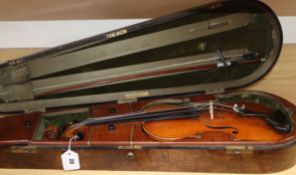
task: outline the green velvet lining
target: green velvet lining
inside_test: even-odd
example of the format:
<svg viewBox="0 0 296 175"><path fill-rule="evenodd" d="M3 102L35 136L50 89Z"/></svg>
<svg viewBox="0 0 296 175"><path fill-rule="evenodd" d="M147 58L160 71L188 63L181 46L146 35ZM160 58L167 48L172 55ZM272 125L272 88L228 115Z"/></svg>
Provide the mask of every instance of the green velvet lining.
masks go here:
<svg viewBox="0 0 296 175"><path fill-rule="evenodd" d="M244 103L249 102L259 104L264 106L275 111L279 110L280 111L285 115L285 117L292 125L292 127L294 123L294 119L291 116L292 113L282 104L276 99L266 94L257 93L247 92L240 92L238 93L229 94L223 95L217 95L216 98L219 102L228 103Z"/></svg>
<svg viewBox="0 0 296 175"><path fill-rule="evenodd" d="M54 115L48 116L43 116L41 119L39 126L35 135L34 140L42 140L45 129L49 126L58 126L62 129L65 126L74 121L79 122L89 118L89 116L88 112L77 112L79 113L61 114Z"/></svg>
<svg viewBox="0 0 296 175"><path fill-rule="evenodd" d="M270 15L265 12L261 7L255 6L245 2L241 3L225 3L224 7L212 10L205 8L196 13L191 12L191 14L178 19L148 28L143 27L143 29L136 32L129 33L122 36L116 37L99 44L100 45L114 42L120 40L126 40L133 37L167 29L224 16L235 13L249 13L255 16L247 26L242 28L205 37L154 49L116 58L60 72L47 76L47 78L84 72L107 69L155 61L172 59L178 57L216 52L218 50L224 51L238 49L247 49L252 52L257 53L259 58L264 58L268 59L270 53L273 49L273 30L274 26L269 22L272 20ZM110 85L101 87L63 93L40 97L36 99L47 99L96 94L113 93L117 92L163 88L197 85L209 83L214 83L231 81L241 79L251 74L261 66L265 62L259 62L248 64L235 64L230 67L187 73L159 78L156 78L114 85Z"/></svg>
<svg viewBox="0 0 296 175"><path fill-rule="evenodd" d="M109 65L115 66L130 65L142 62L154 61L191 55L214 52L218 49L221 50L229 50L233 49L246 48L257 53L264 59L272 48L271 41L271 26L266 19L264 15L257 15L248 27L203 38L189 41L144 52L139 53L116 59L116 62L113 60L102 62L80 69L81 72L90 71L96 69L102 69ZM124 91L173 87L202 84L209 83L236 80L251 74L255 70L262 64L260 61L259 63L247 64L239 64L229 67L183 74L165 77L138 81L134 82L89 89L79 91L75 91L67 93L48 96L43 98L58 98L62 97L86 95L95 94L110 93ZM201 51L198 46L202 43L206 43L206 48Z"/></svg>

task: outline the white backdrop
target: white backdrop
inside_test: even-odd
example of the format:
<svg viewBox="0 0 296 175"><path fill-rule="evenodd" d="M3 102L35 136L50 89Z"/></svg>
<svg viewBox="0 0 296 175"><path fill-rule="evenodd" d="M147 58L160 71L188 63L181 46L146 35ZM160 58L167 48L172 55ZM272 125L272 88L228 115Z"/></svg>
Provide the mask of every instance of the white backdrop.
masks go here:
<svg viewBox="0 0 296 175"><path fill-rule="evenodd" d="M58 21L15 21L11 22L7 21L0 21L0 48L41 48L52 47L74 41L109 31L115 29L127 26L144 21L149 19L132 19L128 20L80 20ZM296 17L279 17L282 24L284 33L284 44L296 44Z"/></svg>

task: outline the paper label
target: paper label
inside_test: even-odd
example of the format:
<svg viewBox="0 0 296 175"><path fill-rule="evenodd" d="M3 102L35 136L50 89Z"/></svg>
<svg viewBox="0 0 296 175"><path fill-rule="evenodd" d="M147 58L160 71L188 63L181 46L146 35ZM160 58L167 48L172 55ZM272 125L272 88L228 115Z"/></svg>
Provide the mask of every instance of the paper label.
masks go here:
<svg viewBox="0 0 296 175"><path fill-rule="evenodd" d="M64 171L65 170L76 170L80 169L80 164L79 157L78 153L75 152L70 150L67 150L66 152L61 155L62 163Z"/></svg>

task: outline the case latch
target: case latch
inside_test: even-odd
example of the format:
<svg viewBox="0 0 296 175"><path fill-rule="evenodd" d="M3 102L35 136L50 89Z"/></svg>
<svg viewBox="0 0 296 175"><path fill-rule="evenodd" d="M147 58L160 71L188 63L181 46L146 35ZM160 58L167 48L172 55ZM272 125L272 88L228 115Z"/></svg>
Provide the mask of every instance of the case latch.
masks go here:
<svg viewBox="0 0 296 175"><path fill-rule="evenodd" d="M12 154L13 153L21 153L36 154L37 152L37 147L35 146L12 146L10 149Z"/></svg>
<svg viewBox="0 0 296 175"><path fill-rule="evenodd" d="M251 146L227 146L226 149L226 153L229 154L252 154L254 152L254 148Z"/></svg>
<svg viewBox="0 0 296 175"><path fill-rule="evenodd" d="M120 150L140 150L144 148L142 146L128 145L126 146L118 146L117 148Z"/></svg>

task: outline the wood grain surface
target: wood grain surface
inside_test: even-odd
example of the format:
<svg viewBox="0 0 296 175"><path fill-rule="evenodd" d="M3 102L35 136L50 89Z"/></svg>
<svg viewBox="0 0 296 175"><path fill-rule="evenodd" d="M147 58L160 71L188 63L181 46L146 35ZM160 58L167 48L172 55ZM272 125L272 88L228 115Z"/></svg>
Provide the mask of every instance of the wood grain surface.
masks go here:
<svg viewBox="0 0 296 175"><path fill-rule="evenodd" d="M58 0L45 1L35 0L28 0L24 1L20 0L1 0L0 20L10 21L11 20L54 20L87 19L104 19L119 18L123 19L134 18L151 18L156 17L200 5L213 0L160 0L162 1L156 0L143 1L135 0L65 0L62 1ZM277 14L281 16L291 16L296 15L295 7L296 5L296 0L287 0L283 1L275 0L261 0L273 8Z"/></svg>
<svg viewBox="0 0 296 175"><path fill-rule="evenodd" d="M7 169L0 169L0 174L3 175L43 175L41 174L48 175L98 175L233 175L235 174L215 173L179 173L153 172L141 172L117 171L85 171L87 170L73 171L53 170L25 170L21 169L17 170ZM296 171L296 167L293 168L279 173L267 174L265 175L295 175ZM246 174L241 174L244 175L248 175Z"/></svg>
<svg viewBox="0 0 296 175"><path fill-rule="evenodd" d="M285 45L279 60L272 71L262 80L246 88L248 90L259 90L273 93L283 97L296 104L296 57L296 45ZM0 169L0 175L20 175L18 174L26 175L44 174L51 175L65 175L69 174L74 175L93 175L98 174L115 175L152 175L156 174L169 175L197 174L198 175L207 174L205 173L169 173L161 172L163 173L155 172L135 172L101 171L74 171L69 172L58 170L22 170L4 169ZM2 61L12 59L33 53L43 49L29 49L0 49L0 60ZM296 166L284 172L277 173L275 174L289 175L296 174Z"/></svg>
<svg viewBox="0 0 296 175"><path fill-rule="evenodd" d="M248 90L257 90L269 92L280 96L283 97L293 103L296 104L296 45L284 45L282 52L280 56L279 60L273 69L265 78L254 84L246 88Z"/></svg>

